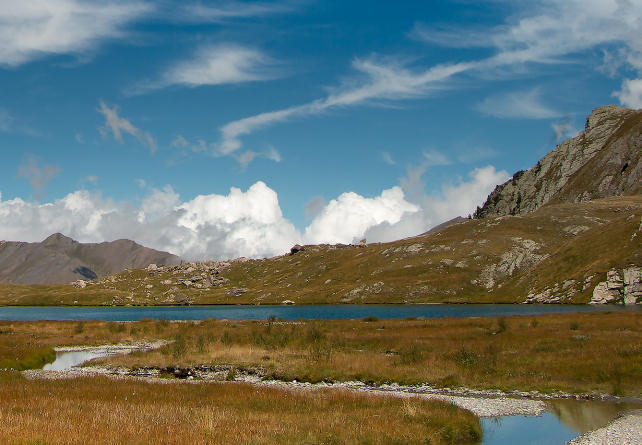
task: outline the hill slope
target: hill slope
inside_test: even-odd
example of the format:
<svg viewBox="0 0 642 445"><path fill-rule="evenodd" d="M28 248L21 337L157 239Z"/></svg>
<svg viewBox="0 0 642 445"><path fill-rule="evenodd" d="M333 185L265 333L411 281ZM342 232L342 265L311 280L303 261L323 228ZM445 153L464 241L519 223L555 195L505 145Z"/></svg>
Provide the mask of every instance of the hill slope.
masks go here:
<svg viewBox="0 0 642 445"><path fill-rule="evenodd" d="M174 255L143 247L129 240L120 240L95 244L84 244L58 233L39 243L33 243L0 241L0 282L26 284L47 284L66 283L81 279L92 279L119 272L126 268L140 268L152 263L172 265L180 263L180 259Z"/></svg>
<svg viewBox="0 0 642 445"><path fill-rule="evenodd" d="M483 206L476 211L475 217L485 217L515 215L531 212L548 203L581 202L606 197L638 194L642 193L642 110L634 110L613 106L598 108L587 118L585 130L576 137L565 141L544 157L530 170L517 172L512 179L499 186L491 193Z"/></svg>
<svg viewBox="0 0 642 445"><path fill-rule="evenodd" d="M538 301L580 303L588 303L598 283L606 281L608 272L615 267L620 272L631 264L642 265L642 195L582 202L549 205L529 214L488 219L463 220L441 231L399 241L365 246L343 245L306 246L299 253L262 260L242 259L226 262L186 263L182 265L126 271L91 282L85 289L75 289L71 286L20 286L0 285L0 304L103 304L108 305L141 304L279 304L287 300L297 303L420 303L443 302L515 302Z"/></svg>

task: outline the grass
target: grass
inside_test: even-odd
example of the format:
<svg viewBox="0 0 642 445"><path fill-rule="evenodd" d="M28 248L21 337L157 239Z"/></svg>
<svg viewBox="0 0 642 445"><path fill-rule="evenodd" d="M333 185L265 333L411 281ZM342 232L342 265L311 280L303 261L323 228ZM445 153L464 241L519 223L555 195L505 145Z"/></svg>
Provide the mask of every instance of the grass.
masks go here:
<svg viewBox="0 0 642 445"><path fill-rule="evenodd" d="M604 279L609 268L642 263L642 233L634 238L642 217L642 194L580 203L547 205L528 215L493 219L465 220L440 231L389 243L375 243L362 247L342 245L307 246L305 250L294 255L284 255L268 259L231 262L220 274L229 281L208 289L189 288L178 283L200 272L196 264L194 272L130 270L97 281L84 289L76 289L71 286L25 286L0 284L0 304L21 305L138 305L192 304L278 304L287 299L299 304L374 303L496 302L509 303L525 301L527 294L558 286L557 293L567 295L567 303L585 303L589 301L594 286ZM534 241L539 246L533 253L548 257L535 266L519 267L511 275L495 273L496 284L489 293L481 278L484 268L501 263L502 255L520 247L517 238ZM566 228L587 227L585 231L573 236ZM590 286L582 287L584 280L593 275ZM560 288L567 280L575 280L570 287ZM244 294L233 291L246 288Z"/></svg>
<svg viewBox="0 0 642 445"><path fill-rule="evenodd" d="M242 443L263 444L295 443L302 444L414 444L418 443L447 444L479 443L482 434L479 421L472 413L442 402L402 399L331 390L295 391L238 384L152 384L136 381L117 381L101 378L48 381L28 381L15 373L0 373L0 442L8 444L176 444Z"/></svg>
<svg viewBox="0 0 642 445"><path fill-rule="evenodd" d="M171 329L179 332L183 342L180 356L172 355L173 344L160 350L136 356L113 357L105 360L114 364L133 366L184 366L225 364L241 368L260 368L269 376L280 379L316 382L329 380L344 381L355 379L373 383L396 382L402 384L427 383L438 386L463 386L486 389L592 392L622 395L642 396L639 376L642 372L642 329L640 316L637 312L566 314L531 317L518 316L482 319L381 320L376 322L357 320L309 321L275 323L250 321L244 322L211 321L200 324L177 324Z"/></svg>
<svg viewBox="0 0 642 445"><path fill-rule="evenodd" d="M228 321L204 320L199 323L189 322L145 321L129 323L85 322L82 333L77 333L76 322L0 322L0 351L30 350L61 345L96 344L162 339L175 340L159 350L104 359L108 363L127 366L185 367L201 365L227 365L237 369L261 369L265 375L281 379L317 382L326 380L345 381L354 379L372 383L395 382L402 384L428 383L440 387L465 386L482 389L594 392L641 397L642 389L639 378L642 373L642 319L636 311L607 313L557 314L534 317L515 316L495 318L382 320L366 322L361 320L299 321Z"/></svg>

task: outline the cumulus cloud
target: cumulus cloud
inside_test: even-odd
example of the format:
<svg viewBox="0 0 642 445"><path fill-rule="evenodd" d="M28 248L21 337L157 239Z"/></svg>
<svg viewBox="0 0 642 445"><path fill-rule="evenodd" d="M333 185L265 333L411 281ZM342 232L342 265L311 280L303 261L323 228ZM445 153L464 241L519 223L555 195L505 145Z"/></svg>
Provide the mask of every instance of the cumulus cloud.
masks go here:
<svg viewBox="0 0 642 445"><path fill-rule="evenodd" d="M306 214L311 221L304 231L300 231L283 215L276 192L260 180L245 191L233 187L227 195L211 194L197 196L184 202L169 184L161 189L149 188L143 179L138 182L148 195L137 205L127 202L116 202L96 192L80 190L52 202L42 204L16 199L3 201L0 193L0 239L39 241L58 231L83 242L98 242L123 238L131 239L149 247L174 253L188 260L227 259L241 256L261 258L285 253L295 243L351 243L366 237L371 241L388 241L422 233L435 225L459 215L467 215L480 205L493 187L507 179L509 174L490 166L470 172L469 178L444 185L438 193L427 195L422 192L422 169L411 170L402 185L383 190L379 196L365 197L353 192L347 192L327 202L321 197L314 198L306 206ZM37 167L33 175L36 185L45 183L47 169ZM48 170L50 175L56 171Z"/></svg>
<svg viewBox="0 0 642 445"><path fill-rule="evenodd" d="M421 176L425 171L421 168L411 169L407 178L402 183L406 187L410 188L408 195L419 210L405 215L396 222L385 222L369 227L365 234L368 241L377 242L386 242L420 234L441 223L459 216L465 216L472 213L476 207L484 202L487 196L494 188L498 184L505 182L510 177L506 171L497 171L492 165L476 169L469 173L467 180L462 178L452 183L443 185L439 192L427 195L418 195L418 190L423 187Z"/></svg>
<svg viewBox="0 0 642 445"><path fill-rule="evenodd" d="M24 163L19 166L18 173L19 177L27 179L33 188L33 194L36 199L42 199L46 194L46 189L51 180L59 174L63 170L58 167L51 165L40 165L40 161L35 155L29 155Z"/></svg>
<svg viewBox="0 0 642 445"><path fill-rule="evenodd" d="M404 199L404 191L397 186L382 192L380 196L373 198L366 198L353 192L344 193L337 198L332 200L320 211L312 222L305 230L305 241L313 244L325 242L330 243L350 243L361 239L370 227L384 223L396 224L407 214L419 211L418 207Z"/></svg>
<svg viewBox="0 0 642 445"><path fill-rule="evenodd" d="M156 142L149 132L141 130L133 125L130 121L118 115L118 107L114 106L113 108L108 107L103 101L100 101L100 107L97 111L103 115L106 119L105 126L98 128L104 137L110 131L116 141L123 143L122 133L124 132L133 136L143 145L149 149L152 154L156 151L157 147Z"/></svg>
<svg viewBox="0 0 642 445"><path fill-rule="evenodd" d="M617 91L613 95L618 98L623 105L635 109L642 108L642 78L638 79L625 79L622 84L621 90Z"/></svg>
<svg viewBox="0 0 642 445"><path fill-rule="evenodd" d="M178 86L195 87L207 85L213 85L234 84L255 81L265 81L279 77L280 73L276 68L276 61L259 50L229 43L202 47L195 52L190 59L179 61L164 72L158 80L142 82L127 92L131 94L138 94L175 85Z"/></svg>
<svg viewBox="0 0 642 445"><path fill-rule="evenodd" d="M51 203L39 204L16 199L0 202L0 238L29 241L40 241L55 232L60 232L84 242L97 242L122 238L128 238L153 248L169 251L188 259L213 259L232 258L240 256L263 257L286 252L292 244L300 241L300 235L291 223L283 218L276 193L260 181L244 192L233 187L228 195L200 195L191 200L182 202L176 192L169 186L153 190L137 207L128 202L118 203L86 190L77 191Z"/></svg>
<svg viewBox="0 0 642 445"><path fill-rule="evenodd" d="M130 1L116 0L97 2L86 0L34 0L25 2L21 0L4 0L0 9L0 65L17 66L48 55L57 54L69 54L86 55L97 48L104 40L121 39L127 35L127 25L143 16L154 8L146 2L134 0Z"/></svg>
<svg viewBox="0 0 642 445"><path fill-rule="evenodd" d="M487 115L500 118L517 119L545 119L559 117L559 113L542 103L540 89L534 89L527 91L512 92L500 95L491 96L476 105L477 110Z"/></svg>

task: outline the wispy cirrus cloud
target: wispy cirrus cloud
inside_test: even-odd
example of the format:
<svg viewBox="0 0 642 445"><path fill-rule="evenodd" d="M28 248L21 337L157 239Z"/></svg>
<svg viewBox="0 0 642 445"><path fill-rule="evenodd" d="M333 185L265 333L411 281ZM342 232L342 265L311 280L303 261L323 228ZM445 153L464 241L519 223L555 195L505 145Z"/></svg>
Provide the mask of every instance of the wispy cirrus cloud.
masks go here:
<svg viewBox="0 0 642 445"><path fill-rule="evenodd" d="M21 0L3 0L0 12L0 65L15 67L49 55L73 54L87 56L107 40L125 38L128 34L128 25L154 10L151 3L139 0L116 0L97 2L86 0L34 0L25 2Z"/></svg>
<svg viewBox="0 0 642 445"><path fill-rule="evenodd" d="M176 63L163 72L157 80L144 81L127 90L126 93L133 95L173 86L193 87L219 85L271 80L283 76L276 61L259 50L234 44L207 45L197 50L190 58Z"/></svg>
<svg viewBox="0 0 642 445"><path fill-rule="evenodd" d="M141 144L149 149L152 154L156 151L157 147L156 141L149 132L140 129L136 127L128 120L118 115L118 107L115 106L111 108L102 101L100 101L100 107L96 110L105 117L105 125L99 128L100 133L105 137L110 131L116 141L123 143L122 133L126 133L135 137Z"/></svg>
<svg viewBox="0 0 642 445"><path fill-rule="evenodd" d="M444 28L432 29L418 23L411 35L428 43L453 47L486 47L494 49L494 53L485 58L454 63L445 63L422 69L411 69L399 60L378 58L358 59L353 60L355 75L330 92L328 96L306 103L251 116L225 124L220 129L221 137L215 148L219 153L230 154L242 148L242 137L261 129L299 117L321 114L330 110L384 101L396 101L425 97L434 91L447 88L455 76L467 75L485 77L504 70L503 77L514 71L522 75L527 65L546 65L581 61L580 54L603 45L620 45L623 50L619 52L629 65L642 74L642 30L642 3L623 0L539 0L522 8L504 24L487 30L477 28L469 35L467 29ZM513 106L519 109L523 117L557 117L557 113L535 101L535 97L522 96L521 106L518 96L514 97ZM634 80L624 80L622 90L616 94L624 105L636 106L639 95L638 83Z"/></svg>
<svg viewBox="0 0 642 445"><path fill-rule="evenodd" d="M46 189L51 180L59 174L62 170L61 168L51 165L41 165L41 160L34 155L29 155L22 164L18 167L18 176L28 180L33 189L33 196L39 200L45 197L46 193Z"/></svg>
<svg viewBox="0 0 642 445"><path fill-rule="evenodd" d="M269 2L249 2L230 1L226 2L218 2L214 5L198 3L185 4L180 6L172 11L173 19L188 22L196 22L201 23L205 22L216 23L224 22L235 19L243 19L266 16L291 12L297 9L300 2L284 1L268 3Z"/></svg>
<svg viewBox="0 0 642 445"><path fill-rule="evenodd" d="M357 72L356 76L346 81L340 86L330 90L330 94L324 98L296 106L270 112L266 112L228 123L221 128L221 140L214 148L223 155L230 154L242 148L241 137L262 128L286 121L296 117L321 114L327 111L334 109L361 105L377 101L390 101L427 96L431 91L440 89L439 85L458 73L464 72L471 68L468 63L461 63L438 65L424 71L413 71L396 60L380 60L374 57L365 60L355 59L352 66Z"/></svg>
<svg viewBox="0 0 642 445"><path fill-rule="evenodd" d="M542 103L540 90L536 88L526 91L520 91L507 93L488 97L476 105L476 109L484 114L498 118L519 119L546 119L559 117L560 113Z"/></svg>

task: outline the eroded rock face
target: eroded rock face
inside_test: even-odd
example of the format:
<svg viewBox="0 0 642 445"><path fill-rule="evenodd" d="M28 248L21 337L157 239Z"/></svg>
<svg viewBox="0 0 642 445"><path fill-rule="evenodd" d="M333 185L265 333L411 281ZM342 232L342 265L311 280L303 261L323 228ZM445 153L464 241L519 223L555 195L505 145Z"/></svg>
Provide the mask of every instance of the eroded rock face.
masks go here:
<svg viewBox="0 0 642 445"><path fill-rule="evenodd" d="M532 240L515 237L512 238L513 244L511 250L504 252L501 256L501 260L497 263L488 265L482 271L478 280L486 289L490 290L494 288L497 283L511 276L517 269L532 267L548 257L548 255L535 253L542 247L539 244Z"/></svg>
<svg viewBox="0 0 642 445"><path fill-rule="evenodd" d="M550 202L579 202L614 196L642 193L642 110L632 110L612 105L595 109L587 119L585 130L576 137L565 141L543 158L531 170L516 172L512 179L497 187L489 196L485 204L474 213L476 218L523 214L531 212Z"/></svg>
<svg viewBox="0 0 642 445"><path fill-rule="evenodd" d="M636 266L630 266L623 269L621 275L619 270L613 269L609 270L607 274L607 281L598 283L594 289L590 304L642 304L642 267Z"/></svg>

